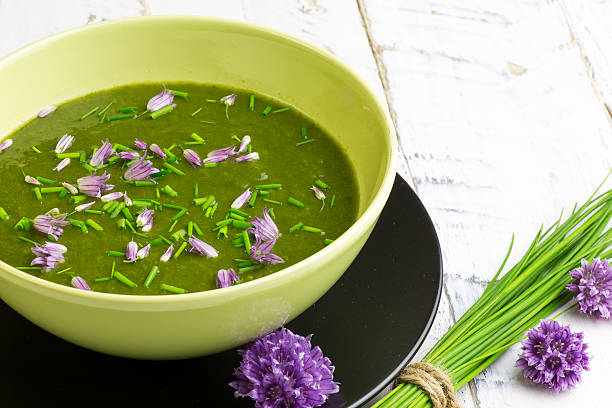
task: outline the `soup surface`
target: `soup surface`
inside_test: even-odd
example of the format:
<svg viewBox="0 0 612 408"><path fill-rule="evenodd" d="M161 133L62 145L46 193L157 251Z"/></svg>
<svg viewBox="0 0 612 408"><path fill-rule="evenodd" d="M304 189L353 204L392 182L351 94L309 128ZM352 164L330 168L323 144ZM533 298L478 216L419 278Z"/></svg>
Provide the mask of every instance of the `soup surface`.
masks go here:
<svg viewBox="0 0 612 408"><path fill-rule="evenodd" d="M0 260L41 278L68 286L74 276L82 277L93 291L140 295L154 295L215 289L218 270L232 268L237 274L238 284L264 276L291 265L315 253L343 233L356 220L358 209L358 189L352 165L343 149L319 126L294 108L265 96L219 86L181 82L165 84L168 89L176 91L173 110L152 119L146 108L148 101L162 91L162 84L136 84L94 93L63 104L48 116L34 119L10 136L14 144L0 153L0 205L7 214L0 222ZM56 241L67 248L63 262L44 272L30 264L35 257L31 251L33 243L56 242L34 227L34 218L56 208L70 223ZM80 192L73 194L62 186L62 181L79 188L78 179L94 174L90 165L93 154L107 138L115 151L95 175L111 174L106 184L115 186L101 195L124 191L133 203L123 197L107 202ZM256 235L245 229L256 216L261 217L267 208L280 232L270 252L283 259L283 263L258 262L247 247L256 245ZM150 176L156 183L129 180L126 172L136 161L119 158L115 153L130 151L140 155L144 152L135 146L135 138L148 143L147 158L159 172ZM237 151L246 134L252 140L247 151L194 168L184 156L183 149L192 149L204 163L209 152L231 146ZM132 239L140 249L151 244L149 254L129 263L125 257L126 247ZM219 256L209 257L192 250L189 234L214 248ZM153 226L148 232L137 226L138 214L146 208L153 210ZM230 212L230 206L247 188L257 196L237 211ZM73 135L74 143L62 153L56 154L56 144L64 134ZM151 143L167 150L165 160L152 152ZM235 161L250 153L258 153L258 160ZM173 245L173 254L166 263L159 259ZM54 170L67 155L71 162L60 171ZM24 176L36 177L43 185L27 184ZM221 102L222 97L236 93L234 104ZM75 211L78 205L94 202L87 210ZM325 198L316 195L311 186L317 186Z"/></svg>

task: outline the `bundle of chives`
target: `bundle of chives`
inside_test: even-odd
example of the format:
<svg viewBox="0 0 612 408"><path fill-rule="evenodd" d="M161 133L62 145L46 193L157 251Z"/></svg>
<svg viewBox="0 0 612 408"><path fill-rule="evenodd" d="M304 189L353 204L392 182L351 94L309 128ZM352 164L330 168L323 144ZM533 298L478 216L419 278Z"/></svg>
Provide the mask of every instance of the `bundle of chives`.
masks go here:
<svg viewBox="0 0 612 408"><path fill-rule="evenodd" d="M595 197L597 190L583 205L573 211L567 220L561 223L561 218L543 233L541 227L524 256L498 280L512 248L512 244L500 268L480 298L453 326L424 357L423 361L445 370L456 389L464 385L493 362L510 346L521 340L528 330L572 299L572 293L565 288L572 280L568 272L579 265L582 258L589 261L596 257L607 258L612 256L612 228L606 227L612 216L612 190ZM428 396L414 384L400 384L374 405L373 408L431 407L431 403Z"/></svg>

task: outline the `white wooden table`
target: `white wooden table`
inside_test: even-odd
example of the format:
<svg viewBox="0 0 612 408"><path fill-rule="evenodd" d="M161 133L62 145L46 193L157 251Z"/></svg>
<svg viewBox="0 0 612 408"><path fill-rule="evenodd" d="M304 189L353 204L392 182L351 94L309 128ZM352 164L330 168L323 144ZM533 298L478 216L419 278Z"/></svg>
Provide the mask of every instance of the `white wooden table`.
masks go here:
<svg viewBox="0 0 612 408"><path fill-rule="evenodd" d="M38 39L63 30L103 20L157 14L195 14L244 20L284 31L321 46L348 63L369 82L388 105L396 126L401 144L399 173L411 183L429 210L439 234L444 255L445 283L440 309L422 352L431 346L475 300L502 260L512 233L517 234L513 261L526 247L542 222L551 223L562 209L586 198L610 168L612 131L612 1L484 0L171 0L56 0L0 0L0 57ZM464 407L562 407L581 406L612 407L608 394L612 369L612 325L608 322L595 322L575 312L560 319L585 332L592 356L592 365L578 388L560 395L526 382L514 365L519 347L512 348L459 393Z"/></svg>

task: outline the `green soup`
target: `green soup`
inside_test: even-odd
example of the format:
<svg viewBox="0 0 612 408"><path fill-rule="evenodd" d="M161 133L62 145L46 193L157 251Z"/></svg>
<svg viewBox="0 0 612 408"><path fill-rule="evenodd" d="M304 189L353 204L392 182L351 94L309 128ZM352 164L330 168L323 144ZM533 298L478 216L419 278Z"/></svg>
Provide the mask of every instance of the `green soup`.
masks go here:
<svg viewBox="0 0 612 408"><path fill-rule="evenodd" d="M140 295L168 294L168 285L191 292L215 289L218 270L232 268L237 272L238 284L264 276L296 263L315 253L343 233L356 220L358 208L358 190L352 165L344 151L324 130L294 108L265 96L218 86L189 83L170 83L166 88L177 90L173 109L152 119L146 103L163 88L161 84L129 85L91 94L59 106L56 111L45 117L34 119L10 136L14 144L0 153L0 206L0 219L0 259L40 278L67 285L75 275L83 278L93 291ZM93 174L88 165L94 151L108 138L117 153L126 147L142 155L133 143L136 138L149 144L155 143L171 154L164 160L148 150L148 158L161 172L152 176L157 184L136 182L123 179L131 161L115 157L96 171L96 175L109 174L114 190L101 193L126 192L134 204L125 208L124 198L106 203L96 198L70 194L61 183L77 186L77 179ZM54 241L35 229L30 220L57 207L71 222L56 242L67 247L64 262L49 271L27 269L34 258L31 241L41 244ZM273 264L253 260L247 246L256 244L253 233L244 231L255 216L262 217L266 207L281 233L271 251L285 262ZM234 145L236 150L245 134L251 137L250 150L214 164L194 168L184 157L182 149L193 149L203 161L209 152ZM209 258L190 252L189 233L218 250L218 256ZM149 255L134 262L125 262L126 245L133 240L141 248L151 243ZM146 232L137 227L136 219L144 204L154 211L152 229ZM258 195L238 211L230 212L230 204L248 188ZM65 133L75 137L73 144L59 158L55 151L57 142ZM173 256L166 263L159 260L169 244L174 246ZM249 153L259 153L259 160L236 162L236 158ZM47 183L37 187L23 181L26 174ZM70 164L60 171L53 170L65 155L70 157ZM233 93L237 95L234 105L223 104L220 98ZM75 212L77 205L96 201L88 210ZM145 282L154 266L158 271L145 288ZM318 186L325 198L315 196L312 185Z"/></svg>

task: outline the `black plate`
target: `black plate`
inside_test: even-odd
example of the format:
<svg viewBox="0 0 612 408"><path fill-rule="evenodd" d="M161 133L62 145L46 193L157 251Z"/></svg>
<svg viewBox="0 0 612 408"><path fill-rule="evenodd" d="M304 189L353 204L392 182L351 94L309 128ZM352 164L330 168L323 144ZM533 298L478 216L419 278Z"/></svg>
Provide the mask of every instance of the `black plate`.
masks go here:
<svg viewBox="0 0 612 408"><path fill-rule="evenodd" d="M292 331L305 335L314 332L313 343L320 346L336 367L335 379L341 382L340 392L331 396L324 408L359 406L379 393L415 353L431 326L440 298L442 268L439 244L432 222L417 196L398 175L390 198L373 233L362 251L346 273L324 297L288 325ZM231 389L227 384L240 360L234 350L196 359L174 361L142 361L118 358L90 351L57 338L34 325L0 302L0 321L2 325L0 339L0 407L55 407L105 405L111 407L160 407L253 407L251 400L235 400Z"/></svg>

